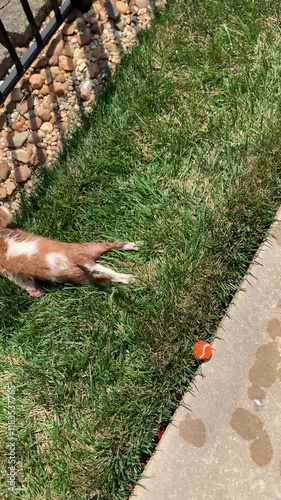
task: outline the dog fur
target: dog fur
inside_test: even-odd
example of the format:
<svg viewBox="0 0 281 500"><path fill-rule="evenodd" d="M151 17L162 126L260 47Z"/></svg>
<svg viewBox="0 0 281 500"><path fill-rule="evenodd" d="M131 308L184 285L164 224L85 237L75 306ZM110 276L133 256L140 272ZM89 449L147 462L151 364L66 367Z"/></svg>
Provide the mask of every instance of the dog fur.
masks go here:
<svg viewBox="0 0 281 500"><path fill-rule="evenodd" d="M138 250L137 244L129 242L74 243L66 243L39 236L14 228L12 215L7 208L2 206L0 210L0 273L6 276L22 288L27 290L30 296L37 297L42 294L35 280L59 282L69 282L79 284L89 284L99 282L111 282L127 284L135 283L135 279L132 275L119 273L96 262L101 255L112 250Z"/></svg>

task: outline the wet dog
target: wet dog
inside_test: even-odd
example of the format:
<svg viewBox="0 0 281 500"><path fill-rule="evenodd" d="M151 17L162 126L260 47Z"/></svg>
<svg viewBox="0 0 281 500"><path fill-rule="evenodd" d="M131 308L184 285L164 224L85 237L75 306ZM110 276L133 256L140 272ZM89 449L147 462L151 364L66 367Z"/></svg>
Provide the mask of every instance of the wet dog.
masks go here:
<svg viewBox="0 0 281 500"><path fill-rule="evenodd" d="M126 284L135 283L135 278L130 274L119 273L96 262L99 257L110 250L138 250L138 246L134 243L128 242L72 243L61 242L29 233L13 227L13 220L12 215L7 208L2 206L0 210L0 273L6 276L20 287L24 289L33 297L38 297L42 294L35 280L59 282L67 282L79 284L89 284L99 282L110 282Z"/></svg>

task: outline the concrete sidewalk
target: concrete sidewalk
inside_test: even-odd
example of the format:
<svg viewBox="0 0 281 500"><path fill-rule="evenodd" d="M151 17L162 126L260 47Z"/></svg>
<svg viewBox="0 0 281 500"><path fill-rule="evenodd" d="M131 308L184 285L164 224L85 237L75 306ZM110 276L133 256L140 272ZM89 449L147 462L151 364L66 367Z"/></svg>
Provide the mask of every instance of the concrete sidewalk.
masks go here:
<svg viewBox="0 0 281 500"><path fill-rule="evenodd" d="M260 249L251 270L252 275L243 282L243 290L237 294L217 333L219 338L213 343L214 351L212 359L202 366L203 379L199 374L196 378L192 396L188 391L183 400L189 409L182 406L175 412L173 422L167 428L154 455L145 468L143 477L133 494L133 500L270 500L281 499L281 300L281 209L276 216L280 221L273 225L272 236Z"/></svg>

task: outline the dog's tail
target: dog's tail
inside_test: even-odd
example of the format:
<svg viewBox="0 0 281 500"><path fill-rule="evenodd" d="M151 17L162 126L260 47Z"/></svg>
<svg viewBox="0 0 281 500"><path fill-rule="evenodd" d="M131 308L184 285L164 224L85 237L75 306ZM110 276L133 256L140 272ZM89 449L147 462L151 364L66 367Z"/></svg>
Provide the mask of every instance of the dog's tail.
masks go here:
<svg viewBox="0 0 281 500"><path fill-rule="evenodd" d="M4 228L13 227L13 217L11 213L6 207L2 206L0 208L0 227Z"/></svg>

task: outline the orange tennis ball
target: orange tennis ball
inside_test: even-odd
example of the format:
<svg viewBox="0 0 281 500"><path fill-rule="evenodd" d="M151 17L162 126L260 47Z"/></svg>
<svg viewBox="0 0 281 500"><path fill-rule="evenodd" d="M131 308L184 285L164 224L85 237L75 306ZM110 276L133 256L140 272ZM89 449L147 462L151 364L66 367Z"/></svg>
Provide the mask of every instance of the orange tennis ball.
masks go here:
<svg viewBox="0 0 281 500"><path fill-rule="evenodd" d="M209 360L212 356L212 348L210 344L208 342L204 341L199 341L194 344L194 346L193 351L194 355L197 359L201 361L205 360Z"/></svg>

